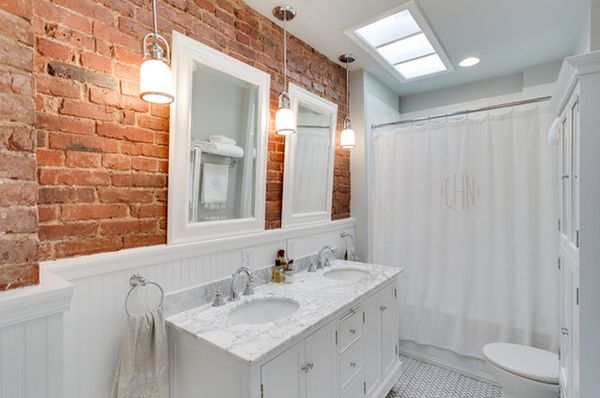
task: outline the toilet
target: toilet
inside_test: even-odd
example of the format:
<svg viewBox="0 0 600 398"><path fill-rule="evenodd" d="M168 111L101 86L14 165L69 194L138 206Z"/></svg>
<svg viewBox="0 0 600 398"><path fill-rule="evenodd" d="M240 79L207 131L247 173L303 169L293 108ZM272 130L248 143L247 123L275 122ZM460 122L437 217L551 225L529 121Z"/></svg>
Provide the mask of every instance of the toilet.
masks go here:
<svg viewBox="0 0 600 398"><path fill-rule="evenodd" d="M491 343L483 346L483 354L493 375L503 390L503 398L559 398L559 360L557 354L528 346L506 343Z"/></svg>

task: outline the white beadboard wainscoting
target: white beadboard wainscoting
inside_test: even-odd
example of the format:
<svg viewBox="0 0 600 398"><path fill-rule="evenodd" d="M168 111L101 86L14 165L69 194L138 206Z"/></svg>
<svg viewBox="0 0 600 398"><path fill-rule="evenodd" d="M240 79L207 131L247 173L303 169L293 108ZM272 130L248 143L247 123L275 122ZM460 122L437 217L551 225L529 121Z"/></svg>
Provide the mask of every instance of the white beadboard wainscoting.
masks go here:
<svg viewBox="0 0 600 398"><path fill-rule="evenodd" d="M41 264L44 270L50 271L74 284L75 288L70 310L65 313L64 331L65 373L65 398L110 398L111 385L126 317L124 310L124 301L129 288L129 278L134 271L161 285L167 293L229 276L244 263L241 257L251 257L250 268L257 269L273 263L278 249L286 249L290 259L316 253L324 244L343 249L343 240L340 236L342 231L355 235L355 219L345 219L315 226L273 230L255 234L186 244L156 246L54 261ZM148 286L136 290L130 303L130 309L140 311L157 304L159 297L158 290Z"/></svg>
<svg viewBox="0 0 600 398"><path fill-rule="evenodd" d="M68 309L73 291L73 285L50 274L42 273L40 285L3 292L0 296L0 398L64 398L63 383L64 379L63 368L63 312Z"/></svg>

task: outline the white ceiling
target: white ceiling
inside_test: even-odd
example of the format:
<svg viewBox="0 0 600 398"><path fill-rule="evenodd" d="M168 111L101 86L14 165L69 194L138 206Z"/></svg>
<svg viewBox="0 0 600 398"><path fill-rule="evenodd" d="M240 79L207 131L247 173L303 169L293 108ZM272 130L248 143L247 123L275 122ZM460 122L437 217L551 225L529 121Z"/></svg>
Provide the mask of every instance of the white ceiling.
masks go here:
<svg viewBox="0 0 600 398"><path fill-rule="evenodd" d="M405 2L401 0L283 0L297 9L299 15L287 25L289 32L306 42L336 62L339 55L348 52L355 54L358 59L350 69L362 68L372 73L401 96L424 92L522 71L526 67L558 60L573 54L583 32L584 21L588 8L589 0L416 0L418 5L456 69L454 72L406 83L399 80L349 38L344 32ZM245 0L247 4L272 20L272 9L277 5L282 4L282 0ZM463 57L475 55L481 58L481 63L475 67L464 69L457 65Z"/></svg>

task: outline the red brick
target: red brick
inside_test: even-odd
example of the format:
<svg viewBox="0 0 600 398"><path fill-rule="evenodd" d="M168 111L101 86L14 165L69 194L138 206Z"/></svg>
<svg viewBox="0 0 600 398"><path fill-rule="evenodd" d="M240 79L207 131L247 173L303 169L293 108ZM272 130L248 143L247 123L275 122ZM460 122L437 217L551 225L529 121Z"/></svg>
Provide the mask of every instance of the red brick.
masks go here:
<svg viewBox="0 0 600 398"><path fill-rule="evenodd" d="M140 189L134 189L126 187L122 188L99 188L98 193L101 201L107 203L149 203L153 201L153 195L151 191Z"/></svg>
<svg viewBox="0 0 600 398"><path fill-rule="evenodd" d="M37 261L37 243L32 239L23 238L14 240L4 239L0 240L0 267L3 271L8 264L23 264ZM0 274L4 273L0 270Z"/></svg>
<svg viewBox="0 0 600 398"><path fill-rule="evenodd" d="M165 119L144 115L139 115L138 120L138 124L142 127L160 131L169 131L169 121Z"/></svg>
<svg viewBox="0 0 600 398"><path fill-rule="evenodd" d="M37 43L37 51L42 55L46 56L50 58L67 62L71 62L74 57L74 52L72 48L64 45L60 43L42 38L38 38Z"/></svg>
<svg viewBox="0 0 600 398"><path fill-rule="evenodd" d="M4 267L0 273L0 291L5 290L19 288L39 284L39 267L37 261L33 263L17 264Z"/></svg>
<svg viewBox="0 0 600 398"><path fill-rule="evenodd" d="M102 222L99 227L99 231L101 235L117 235L143 233L151 233L158 230L158 222L154 220L128 220L124 221L110 221Z"/></svg>
<svg viewBox="0 0 600 398"><path fill-rule="evenodd" d="M36 92L60 97L75 98L80 98L80 91L81 93L80 85L76 82L72 80L58 78L47 75L36 75L35 79L36 87Z"/></svg>
<svg viewBox="0 0 600 398"><path fill-rule="evenodd" d="M131 212L133 217L144 218L148 218L165 217L167 214L167 208L166 204L163 203L159 204L145 204L137 206L132 207Z"/></svg>
<svg viewBox="0 0 600 398"><path fill-rule="evenodd" d="M105 186L110 184L110 176L108 172L99 170L80 170L58 169L41 169L39 175L39 180L42 185L68 185L91 186Z"/></svg>
<svg viewBox="0 0 600 398"><path fill-rule="evenodd" d="M51 166L58 167L64 165L64 153L61 151L50 150L44 149L37 149L36 155L38 167Z"/></svg>
<svg viewBox="0 0 600 398"><path fill-rule="evenodd" d="M102 166L107 168L112 169L126 170L131 168L131 160L129 156L117 154L105 154L102 159Z"/></svg>
<svg viewBox="0 0 600 398"><path fill-rule="evenodd" d="M35 180L35 168L36 170L35 158L31 156L13 155L12 154L0 153L0 178L6 178L24 180Z"/></svg>
<svg viewBox="0 0 600 398"><path fill-rule="evenodd" d="M158 169L158 161L155 159L151 159L138 157L134 157L131 161L131 169L141 171L156 172Z"/></svg>
<svg viewBox="0 0 600 398"><path fill-rule="evenodd" d="M109 121L114 119L114 110L108 107L67 99L65 99L61 108L60 111L63 114L98 120Z"/></svg>
<svg viewBox="0 0 600 398"><path fill-rule="evenodd" d="M140 45L140 40L102 22L98 21L94 21L93 26L93 32L94 36L104 39L108 41L125 47L134 50L139 49Z"/></svg>
<svg viewBox="0 0 600 398"><path fill-rule="evenodd" d="M66 152L66 164L68 167L85 168L96 168L100 166L101 159L101 155L96 153L84 152Z"/></svg>
<svg viewBox="0 0 600 398"><path fill-rule="evenodd" d="M94 152L115 153L119 150L116 141L101 137L94 137L68 134L58 133L50 133L48 142L50 149L57 149L88 152Z"/></svg>
<svg viewBox="0 0 600 398"><path fill-rule="evenodd" d="M63 6L68 9L80 14L88 18L93 18L97 20L100 20L106 23L112 23L113 19L112 13L107 9L97 4L93 1L89 0L53 0L54 2Z"/></svg>
<svg viewBox="0 0 600 398"><path fill-rule="evenodd" d="M83 66L98 70L103 72L112 73L112 60L103 56L94 53L88 52L83 52L81 55L81 63Z"/></svg>
<svg viewBox="0 0 600 398"><path fill-rule="evenodd" d="M166 186L166 176L162 175L152 174L146 174L136 173L134 174L113 174L111 177L112 185L119 187L162 187Z"/></svg>
<svg viewBox="0 0 600 398"><path fill-rule="evenodd" d="M52 131L60 131L85 135L93 135L95 132L95 124L93 120L83 119L61 115L46 113L37 113L37 127Z"/></svg>
<svg viewBox="0 0 600 398"><path fill-rule="evenodd" d="M13 233L33 233L37 232L38 225L37 210L35 207L21 208L23 207L14 207L10 208L0 208L0 233L4 234Z"/></svg>
<svg viewBox="0 0 600 398"><path fill-rule="evenodd" d="M142 63L144 59L140 51L132 51L125 49L121 47L116 47L116 59L120 62L124 64L130 64L135 65L139 67Z"/></svg>
<svg viewBox="0 0 600 398"><path fill-rule="evenodd" d="M159 235L148 235L134 236L128 235L124 236L124 247L129 248L155 245L166 244L166 236L163 234Z"/></svg>
<svg viewBox="0 0 600 398"><path fill-rule="evenodd" d="M110 237L108 238L99 238L79 240L72 240L56 243L55 248L56 257L59 258L75 256L86 254L92 254L102 252L107 252L116 251L123 248L122 238L118 237Z"/></svg>
<svg viewBox="0 0 600 398"><path fill-rule="evenodd" d="M98 228L96 223L67 223L63 224L58 224L40 225L38 234L40 240L48 241L49 240L60 240L65 238L78 237L86 237L95 236Z"/></svg>
<svg viewBox="0 0 600 398"><path fill-rule="evenodd" d="M10 39L13 39L28 46L33 45L33 31L29 21L23 19L16 16L11 16L3 13L0 17L1 22L0 25L0 35Z"/></svg>
<svg viewBox="0 0 600 398"><path fill-rule="evenodd" d="M143 101L138 97L134 97L121 95L115 91L92 87L90 90L90 101L97 104L132 110L139 112L147 112L149 107L147 102Z"/></svg>
<svg viewBox="0 0 600 398"><path fill-rule="evenodd" d="M53 21L90 35L92 31L92 21L88 18L72 12L69 10L62 7L58 7L47 0L34 0L33 2L35 6L35 14L47 20Z"/></svg>
<svg viewBox="0 0 600 398"><path fill-rule="evenodd" d="M76 204L72 205L64 205L62 209L62 213L61 217L63 221L92 220L98 219L121 218L126 217L128 213L128 209L126 205L118 204Z"/></svg>
<svg viewBox="0 0 600 398"><path fill-rule="evenodd" d="M79 66L66 64L58 61L50 61L48 64L48 72L50 75L73 80L85 83L89 83L101 87L113 89L117 87L117 83L113 76L93 71Z"/></svg>
<svg viewBox="0 0 600 398"><path fill-rule="evenodd" d="M42 206L38 205L38 211L39 223L56 221L58 217L57 211L56 207L52 206Z"/></svg>
<svg viewBox="0 0 600 398"><path fill-rule="evenodd" d="M14 183L10 183L4 182L0 184L0 206L32 206L37 203L38 191L37 184L31 183L32 184Z"/></svg>
<svg viewBox="0 0 600 398"><path fill-rule="evenodd" d="M31 128L16 126L0 126L0 149L5 149L9 151L24 152L32 152L35 147L35 133Z"/></svg>
<svg viewBox="0 0 600 398"><path fill-rule="evenodd" d="M31 19L32 13L31 0L0 0L0 9L4 10L10 13L26 19L28 20Z"/></svg>
<svg viewBox="0 0 600 398"><path fill-rule="evenodd" d="M35 110L33 98L30 96L19 95L7 93L0 93L0 104L3 104L0 108L0 120L16 122L20 122L28 124L33 124L35 117Z"/></svg>
<svg viewBox="0 0 600 398"><path fill-rule="evenodd" d="M100 136L119 139L123 139L134 142L145 142L150 143L154 142L154 136L152 132L132 126L123 126L113 123L100 123L97 127L97 134Z"/></svg>

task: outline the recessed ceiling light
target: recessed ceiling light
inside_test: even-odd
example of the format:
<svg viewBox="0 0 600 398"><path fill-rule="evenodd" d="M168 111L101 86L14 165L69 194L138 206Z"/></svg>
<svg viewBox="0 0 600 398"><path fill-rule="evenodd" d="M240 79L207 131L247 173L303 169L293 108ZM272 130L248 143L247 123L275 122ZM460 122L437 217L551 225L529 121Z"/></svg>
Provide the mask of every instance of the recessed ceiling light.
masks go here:
<svg viewBox="0 0 600 398"><path fill-rule="evenodd" d="M480 59L476 57L468 57L464 59L458 64L462 67L470 67L476 65L480 62Z"/></svg>

